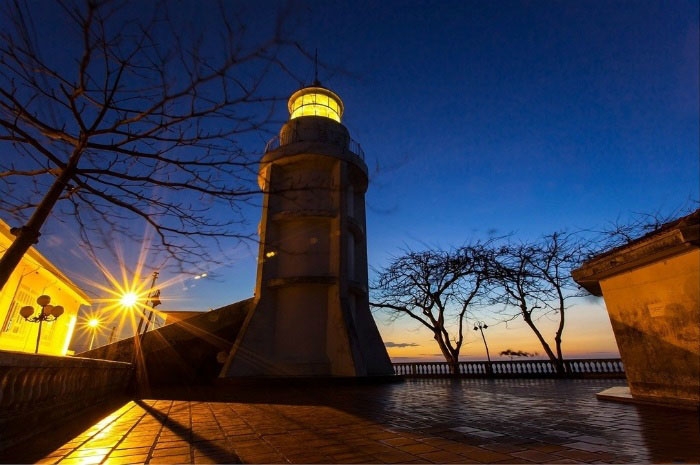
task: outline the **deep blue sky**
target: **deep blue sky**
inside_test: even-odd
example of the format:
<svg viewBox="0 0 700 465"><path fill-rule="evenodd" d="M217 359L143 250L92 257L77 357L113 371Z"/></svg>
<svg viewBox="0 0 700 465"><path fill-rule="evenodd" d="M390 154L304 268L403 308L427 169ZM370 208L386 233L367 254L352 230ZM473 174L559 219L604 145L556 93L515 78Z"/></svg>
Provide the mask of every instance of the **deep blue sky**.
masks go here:
<svg viewBox="0 0 700 465"><path fill-rule="evenodd" d="M698 80L699 7L697 1L457 1L294 2L285 19L289 29L307 50L319 49L321 83L338 93L345 103L344 124L363 146L372 178L367 196L369 264L378 269L403 248L447 247L496 232L528 239L560 229L600 228L634 212L670 211L700 199ZM253 293L257 247L236 251L237 261L228 269L217 269L218 279L187 281L168 292L177 299L172 308L206 310L248 297ZM251 32L264 35L275 18L279 2L258 2L246 5ZM208 12L198 2L184 3L183 12L206 25ZM312 63L296 61L289 66L312 82ZM38 248L48 256L62 262L48 239ZM299 84L280 78L283 92L293 93ZM286 120L286 108L279 106L276 118ZM257 224L260 212L252 210L250 224ZM263 150L263 142L250 150Z"/></svg>
<svg viewBox="0 0 700 465"><path fill-rule="evenodd" d="M592 228L632 211L647 212L671 208L698 196L698 3L680 1L664 4L637 2L541 2L437 2L430 6L414 2L314 9L318 17L328 18L312 31L325 39L319 45L320 53L357 74L357 80L333 78L323 80L346 100L346 124L365 149L370 167L377 168L368 196L372 263L402 244L421 240L441 245L458 244L472 234L484 234L489 230L533 235L561 228Z"/></svg>

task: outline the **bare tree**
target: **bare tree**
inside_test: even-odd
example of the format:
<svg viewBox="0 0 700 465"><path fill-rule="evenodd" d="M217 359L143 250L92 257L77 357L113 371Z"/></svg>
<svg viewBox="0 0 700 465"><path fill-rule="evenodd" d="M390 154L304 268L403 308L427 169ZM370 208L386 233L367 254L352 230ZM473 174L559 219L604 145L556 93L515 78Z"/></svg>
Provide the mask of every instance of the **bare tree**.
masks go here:
<svg viewBox="0 0 700 465"><path fill-rule="evenodd" d="M618 218L614 221L608 223L598 230L590 230L584 231L591 237L590 252L591 256L623 246L648 234L655 233L681 217L699 212L698 201L690 201L669 211L658 210L652 213L633 213L627 218Z"/></svg>
<svg viewBox="0 0 700 465"><path fill-rule="evenodd" d="M534 333L549 358L555 366L558 373L564 373L565 369L562 347L562 337L566 320L566 313L571 299L583 295L571 276L571 270L580 264L586 253L584 246L574 235L557 232L543 237L540 241L532 243L509 244L499 249L496 258L495 266L497 270L492 276L496 289L494 303L500 302L505 305L505 312L509 319L521 317ZM542 316L554 317L558 323L554 335L554 350L551 346L538 326L538 321ZM514 314L509 313L511 309L517 310Z"/></svg>
<svg viewBox="0 0 700 465"><path fill-rule="evenodd" d="M282 19L275 24L268 40L247 37L245 25L221 2L219 13L208 18L220 20L219 27L208 22L202 30L193 30L196 20L172 13L183 4L97 0L58 0L40 5L17 0L3 3L0 24L0 155L0 210L25 224L12 229L16 239L0 260L0 290L28 248L38 241L41 229L50 215L69 216L80 228L83 242L88 245L107 230L125 238L133 234L134 225L144 221L155 231L155 250L175 258L178 264L194 264L213 260L209 250L222 238L242 239L248 236L239 228L244 220L242 209L257 191L255 183L255 158L245 151L241 138L258 132L269 119L274 103L282 98L272 94L266 80L272 74L289 76L282 57L305 56L293 43L284 39ZM227 207L226 218L216 217L211 208ZM60 41L50 33L58 28Z"/></svg>
<svg viewBox="0 0 700 465"><path fill-rule="evenodd" d="M431 331L445 359L450 365L452 372L456 373L459 360L459 353L464 341L463 330L468 310L479 302L481 297L485 294L489 266L488 249L482 244L476 244L449 251L430 251L416 252L410 251L394 260L385 270L381 271L373 286L373 307L386 310L394 319L406 315L419 322Z"/></svg>

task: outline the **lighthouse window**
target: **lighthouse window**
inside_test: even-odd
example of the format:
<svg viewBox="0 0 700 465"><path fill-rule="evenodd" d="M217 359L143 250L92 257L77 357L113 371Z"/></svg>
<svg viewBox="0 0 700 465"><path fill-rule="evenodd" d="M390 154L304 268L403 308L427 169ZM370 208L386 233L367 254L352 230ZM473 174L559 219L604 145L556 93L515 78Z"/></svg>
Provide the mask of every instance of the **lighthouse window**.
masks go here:
<svg viewBox="0 0 700 465"><path fill-rule="evenodd" d="M290 118L292 119L303 116L322 116L340 122L340 114L338 102L331 98L327 95L318 93L311 93L298 96L290 106L291 112Z"/></svg>

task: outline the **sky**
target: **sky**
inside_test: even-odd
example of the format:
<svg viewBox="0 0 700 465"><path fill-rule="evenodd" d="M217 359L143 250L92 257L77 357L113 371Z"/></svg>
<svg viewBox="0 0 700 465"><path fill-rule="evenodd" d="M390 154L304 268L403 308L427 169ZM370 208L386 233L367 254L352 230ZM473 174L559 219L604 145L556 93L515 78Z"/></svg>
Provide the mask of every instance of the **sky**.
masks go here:
<svg viewBox="0 0 700 465"><path fill-rule="evenodd" d="M371 179L367 195L368 260L372 270L379 270L404 250L458 246L471 240L507 233L525 241L559 230L601 229L634 213L667 212L692 205L700 198L698 78L699 7L697 1L473 1L301 1L285 4L265 0L248 6L245 18L254 34L264 35L280 10L289 30L306 50L318 50L320 82L340 95L345 105L343 123L364 149ZM175 277L176 284L163 291L163 310L208 310L252 296L255 280L257 246L236 247L230 266L211 269L207 278ZM569 311L563 349L571 355L615 355L617 350L603 302L590 297ZM377 313L377 322L392 359L435 358L439 351L429 332L404 319L393 323ZM492 354L508 349L543 353L534 336L520 322L502 323L486 316L486 335ZM37 248L75 277L81 273L65 252L66 232L50 224ZM462 358L484 358L484 349L480 334L469 330ZM184 1L182 13L203 26L214 12ZM311 83L314 77L312 62L298 60L288 65ZM280 78L289 95L300 87ZM280 105L274 116L284 122L287 109ZM250 210L250 223L256 226L260 211Z"/></svg>

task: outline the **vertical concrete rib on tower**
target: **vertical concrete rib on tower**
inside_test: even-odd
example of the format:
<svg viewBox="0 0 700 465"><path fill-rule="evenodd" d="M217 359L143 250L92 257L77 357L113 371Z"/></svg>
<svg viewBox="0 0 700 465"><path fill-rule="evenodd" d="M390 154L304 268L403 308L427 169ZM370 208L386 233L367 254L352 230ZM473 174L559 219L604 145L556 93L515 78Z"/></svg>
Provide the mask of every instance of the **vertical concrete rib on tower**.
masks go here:
<svg viewBox="0 0 700 465"><path fill-rule="evenodd" d="M341 99L328 89L313 85L294 92L289 101L290 120L282 127L279 137L269 143L260 165L259 182L264 194L256 288L256 306L247 318L222 372L223 377L248 376L365 376L393 374L393 368L369 309L364 196L368 186L368 173L360 147L352 141L347 129L340 123L344 108Z"/></svg>

